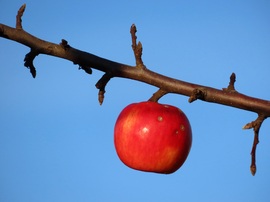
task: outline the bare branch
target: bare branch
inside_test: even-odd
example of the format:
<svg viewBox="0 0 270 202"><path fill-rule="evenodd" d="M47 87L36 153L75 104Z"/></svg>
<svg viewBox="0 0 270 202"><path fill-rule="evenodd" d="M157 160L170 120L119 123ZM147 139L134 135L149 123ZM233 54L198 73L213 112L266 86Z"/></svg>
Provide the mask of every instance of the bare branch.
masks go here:
<svg viewBox="0 0 270 202"><path fill-rule="evenodd" d="M33 64L33 60L34 60L36 56L38 56L39 53L36 51L32 49L31 50L28 54L26 54L24 61L25 61L24 66L30 69L30 72L33 78L37 77L36 76L36 70Z"/></svg>
<svg viewBox="0 0 270 202"><path fill-rule="evenodd" d="M112 77L113 76L109 73L105 73L101 78L96 84L96 88L99 89L98 98L98 100L101 106L104 100L104 95L106 91L105 92L105 88L107 84Z"/></svg>
<svg viewBox="0 0 270 202"><path fill-rule="evenodd" d="M263 122L267 117L266 117L262 114L260 114L256 120L249 123L244 126L243 129L249 129L253 128L254 132L254 137L253 144L251 152L251 163L250 170L252 175L254 176L256 173L256 151L257 145L259 142L259 131L261 126Z"/></svg>
<svg viewBox="0 0 270 202"><path fill-rule="evenodd" d="M141 42L138 42L138 45L136 41L137 39L136 33L137 31L136 26L133 24L130 29L130 31L132 39L132 47L134 54L136 62L136 66L140 68L145 68L145 67L142 60L142 50L143 50Z"/></svg>
<svg viewBox="0 0 270 202"><path fill-rule="evenodd" d="M229 91L220 90L213 88L183 81L168 77L154 72L148 69L135 68L131 66L123 64L99 57L92 54L74 48L70 46L66 51L62 45L48 42L31 35L23 30L18 30L2 24L0 24L0 37L15 41L29 47L36 52L40 54L45 54L69 60L76 64L78 64L83 67L90 67L105 72L110 72L113 77L120 77L140 81L160 88L167 92L184 95L189 97L194 95L194 90L199 89L199 90L203 89L203 97L199 96L195 97L196 98L208 102L216 103L241 109L254 112L258 114L263 114L268 117L270 116L270 101L260 99L252 97L239 93L233 93Z"/></svg>

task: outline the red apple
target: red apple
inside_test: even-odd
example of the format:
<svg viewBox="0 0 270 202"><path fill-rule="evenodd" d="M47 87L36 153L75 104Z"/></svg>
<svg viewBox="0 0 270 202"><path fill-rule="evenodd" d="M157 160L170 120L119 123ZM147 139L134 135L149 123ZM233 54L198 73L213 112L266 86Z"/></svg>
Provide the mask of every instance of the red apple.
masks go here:
<svg viewBox="0 0 270 202"><path fill-rule="evenodd" d="M138 170L142 171L169 174L174 172L180 168L185 161L189 153L192 142L192 133L190 124L185 114L179 109L173 106L160 104L155 102L151 102L134 103L129 105L123 109L116 122L114 130L114 142L117 154L122 162L129 167Z"/></svg>

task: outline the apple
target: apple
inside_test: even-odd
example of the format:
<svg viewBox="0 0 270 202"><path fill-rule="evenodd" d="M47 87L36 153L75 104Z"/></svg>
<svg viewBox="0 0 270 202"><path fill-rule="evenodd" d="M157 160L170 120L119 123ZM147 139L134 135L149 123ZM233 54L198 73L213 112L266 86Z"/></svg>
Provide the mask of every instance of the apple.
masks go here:
<svg viewBox="0 0 270 202"><path fill-rule="evenodd" d="M184 113L176 107L170 105L147 101L145 102L135 103L131 104L124 108L117 119L114 130L114 143L117 154L121 161L127 166L134 169L147 172L152 172L166 174L173 173L181 167L185 161L189 153L192 142L192 133L189 121Z"/></svg>

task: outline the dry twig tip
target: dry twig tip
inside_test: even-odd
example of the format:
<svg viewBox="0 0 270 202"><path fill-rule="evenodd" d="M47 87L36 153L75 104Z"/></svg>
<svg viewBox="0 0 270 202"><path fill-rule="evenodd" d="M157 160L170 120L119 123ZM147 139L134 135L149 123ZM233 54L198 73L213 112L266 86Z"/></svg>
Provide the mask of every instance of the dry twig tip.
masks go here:
<svg viewBox="0 0 270 202"><path fill-rule="evenodd" d="M26 7L26 4L23 4L18 11L16 18L16 28L18 29L22 29L22 17Z"/></svg>

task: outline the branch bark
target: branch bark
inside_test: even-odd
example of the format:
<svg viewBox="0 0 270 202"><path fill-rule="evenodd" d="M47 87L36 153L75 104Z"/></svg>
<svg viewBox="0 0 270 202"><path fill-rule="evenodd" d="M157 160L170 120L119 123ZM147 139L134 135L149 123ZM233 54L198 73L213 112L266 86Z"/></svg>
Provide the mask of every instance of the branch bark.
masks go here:
<svg viewBox="0 0 270 202"><path fill-rule="evenodd" d="M96 86L99 90L99 102L102 103L104 98L105 87L111 78L117 77L136 80L151 85L156 86L159 90L149 99L156 101L163 96L169 93L181 94L189 97L189 102L192 102L198 99L207 102L215 103L237 108L257 113L261 117L265 117L260 121L259 127L263 121L270 116L270 101L252 97L242 94L236 91L234 86L236 78L234 73L231 75L228 87L221 90L172 78L162 75L150 70L143 64L142 57L142 44L136 42L136 34L137 30L135 25L132 25L130 30L132 41L132 49L133 49L136 62L136 66L128 65L112 61L77 49L70 46L66 40L62 39L59 45L57 44L42 40L34 36L23 30L21 18L25 9L25 4L19 10L16 19L16 29L0 23L0 37L20 43L30 48L30 52L25 56L25 66L30 69L32 76L36 77L36 70L33 64L34 59L40 54L45 54L65 59L71 61L90 74L93 72L91 68L105 72L104 76L97 82ZM252 165L254 168L255 162L255 152L256 146L253 146L253 156ZM255 137L257 137L259 131L257 128ZM257 145L255 138L254 145Z"/></svg>

